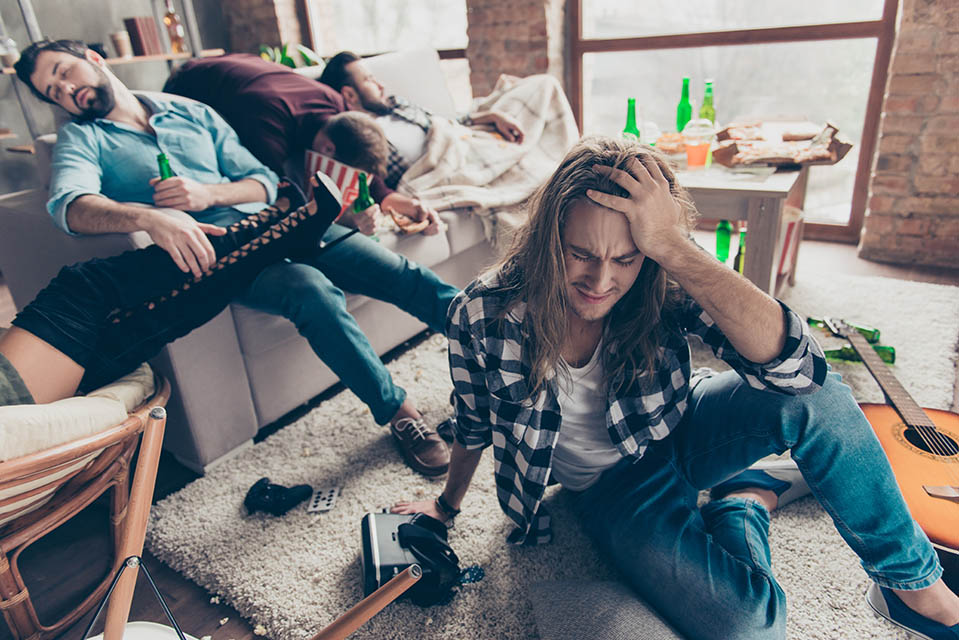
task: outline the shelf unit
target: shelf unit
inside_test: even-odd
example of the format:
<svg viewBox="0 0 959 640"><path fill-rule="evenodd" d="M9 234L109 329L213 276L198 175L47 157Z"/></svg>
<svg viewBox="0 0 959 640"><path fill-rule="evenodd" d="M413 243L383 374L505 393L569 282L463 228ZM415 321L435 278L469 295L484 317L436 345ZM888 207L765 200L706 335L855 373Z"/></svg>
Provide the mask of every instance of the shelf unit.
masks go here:
<svg viewBox="0 0 959 640"><path fill-rule="evenodd" d="M174 61L196 57L206 57L224 54L224 49L202 49L202 46L192 0L181 0L186 31L186 39L191 52L109 58L105 61L111 66L156 61L164 61L171 65ZM32 104L24 99L26 88L14 79L13 86L32 140L42 134L32 111ZM31 43L44 39L30 0L17 0ZM163 25L160 0L150 0L161 41L168 49L170 44ZM0 75L15 75L14 68L5 67L0 70ZM0 37L7 35L5 28L0 20Z"/></svg>
<svg viewBox="0 0 959 640"><path fill-rule="evenodd" d="M188 59L195 56L191 53L179 53L175 54L162 54L141 56L115 57L104 59L109 66L113 66L144 62L165 61L172 61ZM209 57L223 55L226 50L217 48L219 49L205 49L201 51L197 57ZM1 73L5 75L15 75L15 70L11 67L3 67Z"/></svg>

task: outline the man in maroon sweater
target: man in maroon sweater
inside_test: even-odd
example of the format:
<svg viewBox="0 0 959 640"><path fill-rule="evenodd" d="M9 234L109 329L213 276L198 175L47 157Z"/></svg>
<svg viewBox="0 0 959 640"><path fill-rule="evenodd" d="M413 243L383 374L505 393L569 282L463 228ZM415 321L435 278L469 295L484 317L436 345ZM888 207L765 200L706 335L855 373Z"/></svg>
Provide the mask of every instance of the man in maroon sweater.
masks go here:
<svg viewBox="0 0 959 640"><path fill-rule="evenodd" d="M291 319L316 353L352 392L368 405L377 424L390 424L391 431L409 465L426 476L446 473L450 451L438 434L427 426L411 398L397 385L346 308L344 291L352 291L392 303L423 321L435 331L444 332L447 308L459 290L441 279L431 271L357 233L323 254L267 270L257 280L243 303ZM279 172L287 159L301 164L304 150L322 141L317 136L328 118L347 110L340 94L324 85L255 56L238 54L189 61L170 78L163 90L203 102L215 108L236 131L244 145L265 164ZM372 195L385 207L419 220L429 215L434 221L423 233L438 233L435 212L387 188L380 178L373 178ZM343 237L348 231L335 222L323 240L330 242ZM366 232L371 230L358 221L354 225ZM372 221L376 206L365 211Z"/></svg>
<svg viewBox="0 0 959 640"><path fill-rule="evenodd" d="M324 138L320 130L331 116L348 110L341 94L328 86L294 72L288 68L250 54L229 54L222 56L190 60L175 71L164 87L164 92L188 97L213 107L235 130L244 146L262 162L280 175L285 174L284 163L288 159L302 164L304 149L323 150ZM370 185L372 198L384 209L392 209L415 220L431 219L431 223L424 233L429 235L438 232L437 212L423 206L420 201L400 194L387 187L381 176L375 176ZM371 231L374 212L370 210L367 221L358 224L363 231Z"/></svg>

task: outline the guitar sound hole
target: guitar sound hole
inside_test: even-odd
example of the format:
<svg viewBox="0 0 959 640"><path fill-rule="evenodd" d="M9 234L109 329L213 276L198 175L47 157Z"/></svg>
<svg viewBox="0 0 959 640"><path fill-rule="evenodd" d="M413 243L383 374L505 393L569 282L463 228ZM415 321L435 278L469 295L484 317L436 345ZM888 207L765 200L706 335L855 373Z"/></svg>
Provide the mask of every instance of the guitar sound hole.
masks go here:
<svg viewBox="0 0 959 640"><path fill-rule="evenodd" d="M920 433L920 428L908 427L902 434L910 444L927 453L946 457L956 455L959 451L959 444L953 439L939 431L934 431L930 429Z"/></svg>

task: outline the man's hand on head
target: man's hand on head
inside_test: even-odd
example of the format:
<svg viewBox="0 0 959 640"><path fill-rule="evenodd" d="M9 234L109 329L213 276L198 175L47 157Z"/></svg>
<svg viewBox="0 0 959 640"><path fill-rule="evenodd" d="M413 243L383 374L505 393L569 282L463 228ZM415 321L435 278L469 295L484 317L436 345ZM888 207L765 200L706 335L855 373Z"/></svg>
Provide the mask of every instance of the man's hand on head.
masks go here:
<svg viewBox="0 0 959 640"><path fill-rule="evenodd" d="M624 214L629 222L632 238L637 249L657 262L662 254L669 254L676 243L687 243L687 236L681 231L680 220L682 212L679 204L670 192L669 185L658 165L651 160L643 162L634 157L627 164L626 171L603 165L593 165L593 171L607 176L629 193L626 198L590 189L586 194L590 199L600 205Z"/></svg>
<svg viewBox="0 0 959 640"><path fill-rule="evenodd" d="M209 185L200 183L190 178L179 176L164 179L154 178L150 180L150 185L154 187L154 204L158 207L170 208L190 212L198 212L203 211L216 205L216 200L212 190Z"/></svg>
<svg viewBox="0 0 959 640"><path fill-rule="evenodd" d="M164 249L182 271L191 273L198 278L216 262L216 255L207 235L221 236L227 232L225 228L197 221L181 210L156 208L149 210L149 214L145 216L143 227L157 245Z"/></svg>

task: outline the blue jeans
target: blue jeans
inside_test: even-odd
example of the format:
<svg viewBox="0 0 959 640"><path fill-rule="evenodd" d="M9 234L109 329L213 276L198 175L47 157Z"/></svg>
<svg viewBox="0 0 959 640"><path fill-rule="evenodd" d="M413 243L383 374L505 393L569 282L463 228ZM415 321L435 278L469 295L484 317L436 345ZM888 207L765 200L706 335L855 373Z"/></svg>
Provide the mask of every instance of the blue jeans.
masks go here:
<svg viewBox="0 0 959 640"><path fill-rule="evenodd" d="M263 270L239 301L266 312L284 316L292 321L320 359L337 375L341 382L369 406L377 424L387 424L405 400L406 392L394 384L389 373L346 307L344 290L391 303L422 321L433 330L445 333L447 310L458 289L444 282L431 271L382 246L361 234L355 234L330 249L301 262L276 264ZM351 230L334 223L322 240L330 242Z"/></svg>
<svg viewBox="0 0 959 640"><path fill-rule="evenodd" d="M812 492L832 518L840 534L860 558L865 570L879 585L902 589L919 589L933 584L943 573L932 546L911 517L878 440L838 374L830 372L822 389L810 395L792 396L754 390L732 371L703 380L691 393L689 406L681 424L666 439L653 444L636 464L626 460L606 472L594 486L574 496L574 505L590 535L621 569L638 593L687 638L758 639L785 638L785 596L771 572L768 540L769 514L758 502L739 498L721 499L697 508L697 493L731 477L768 454L790 450Z"/></svg>

